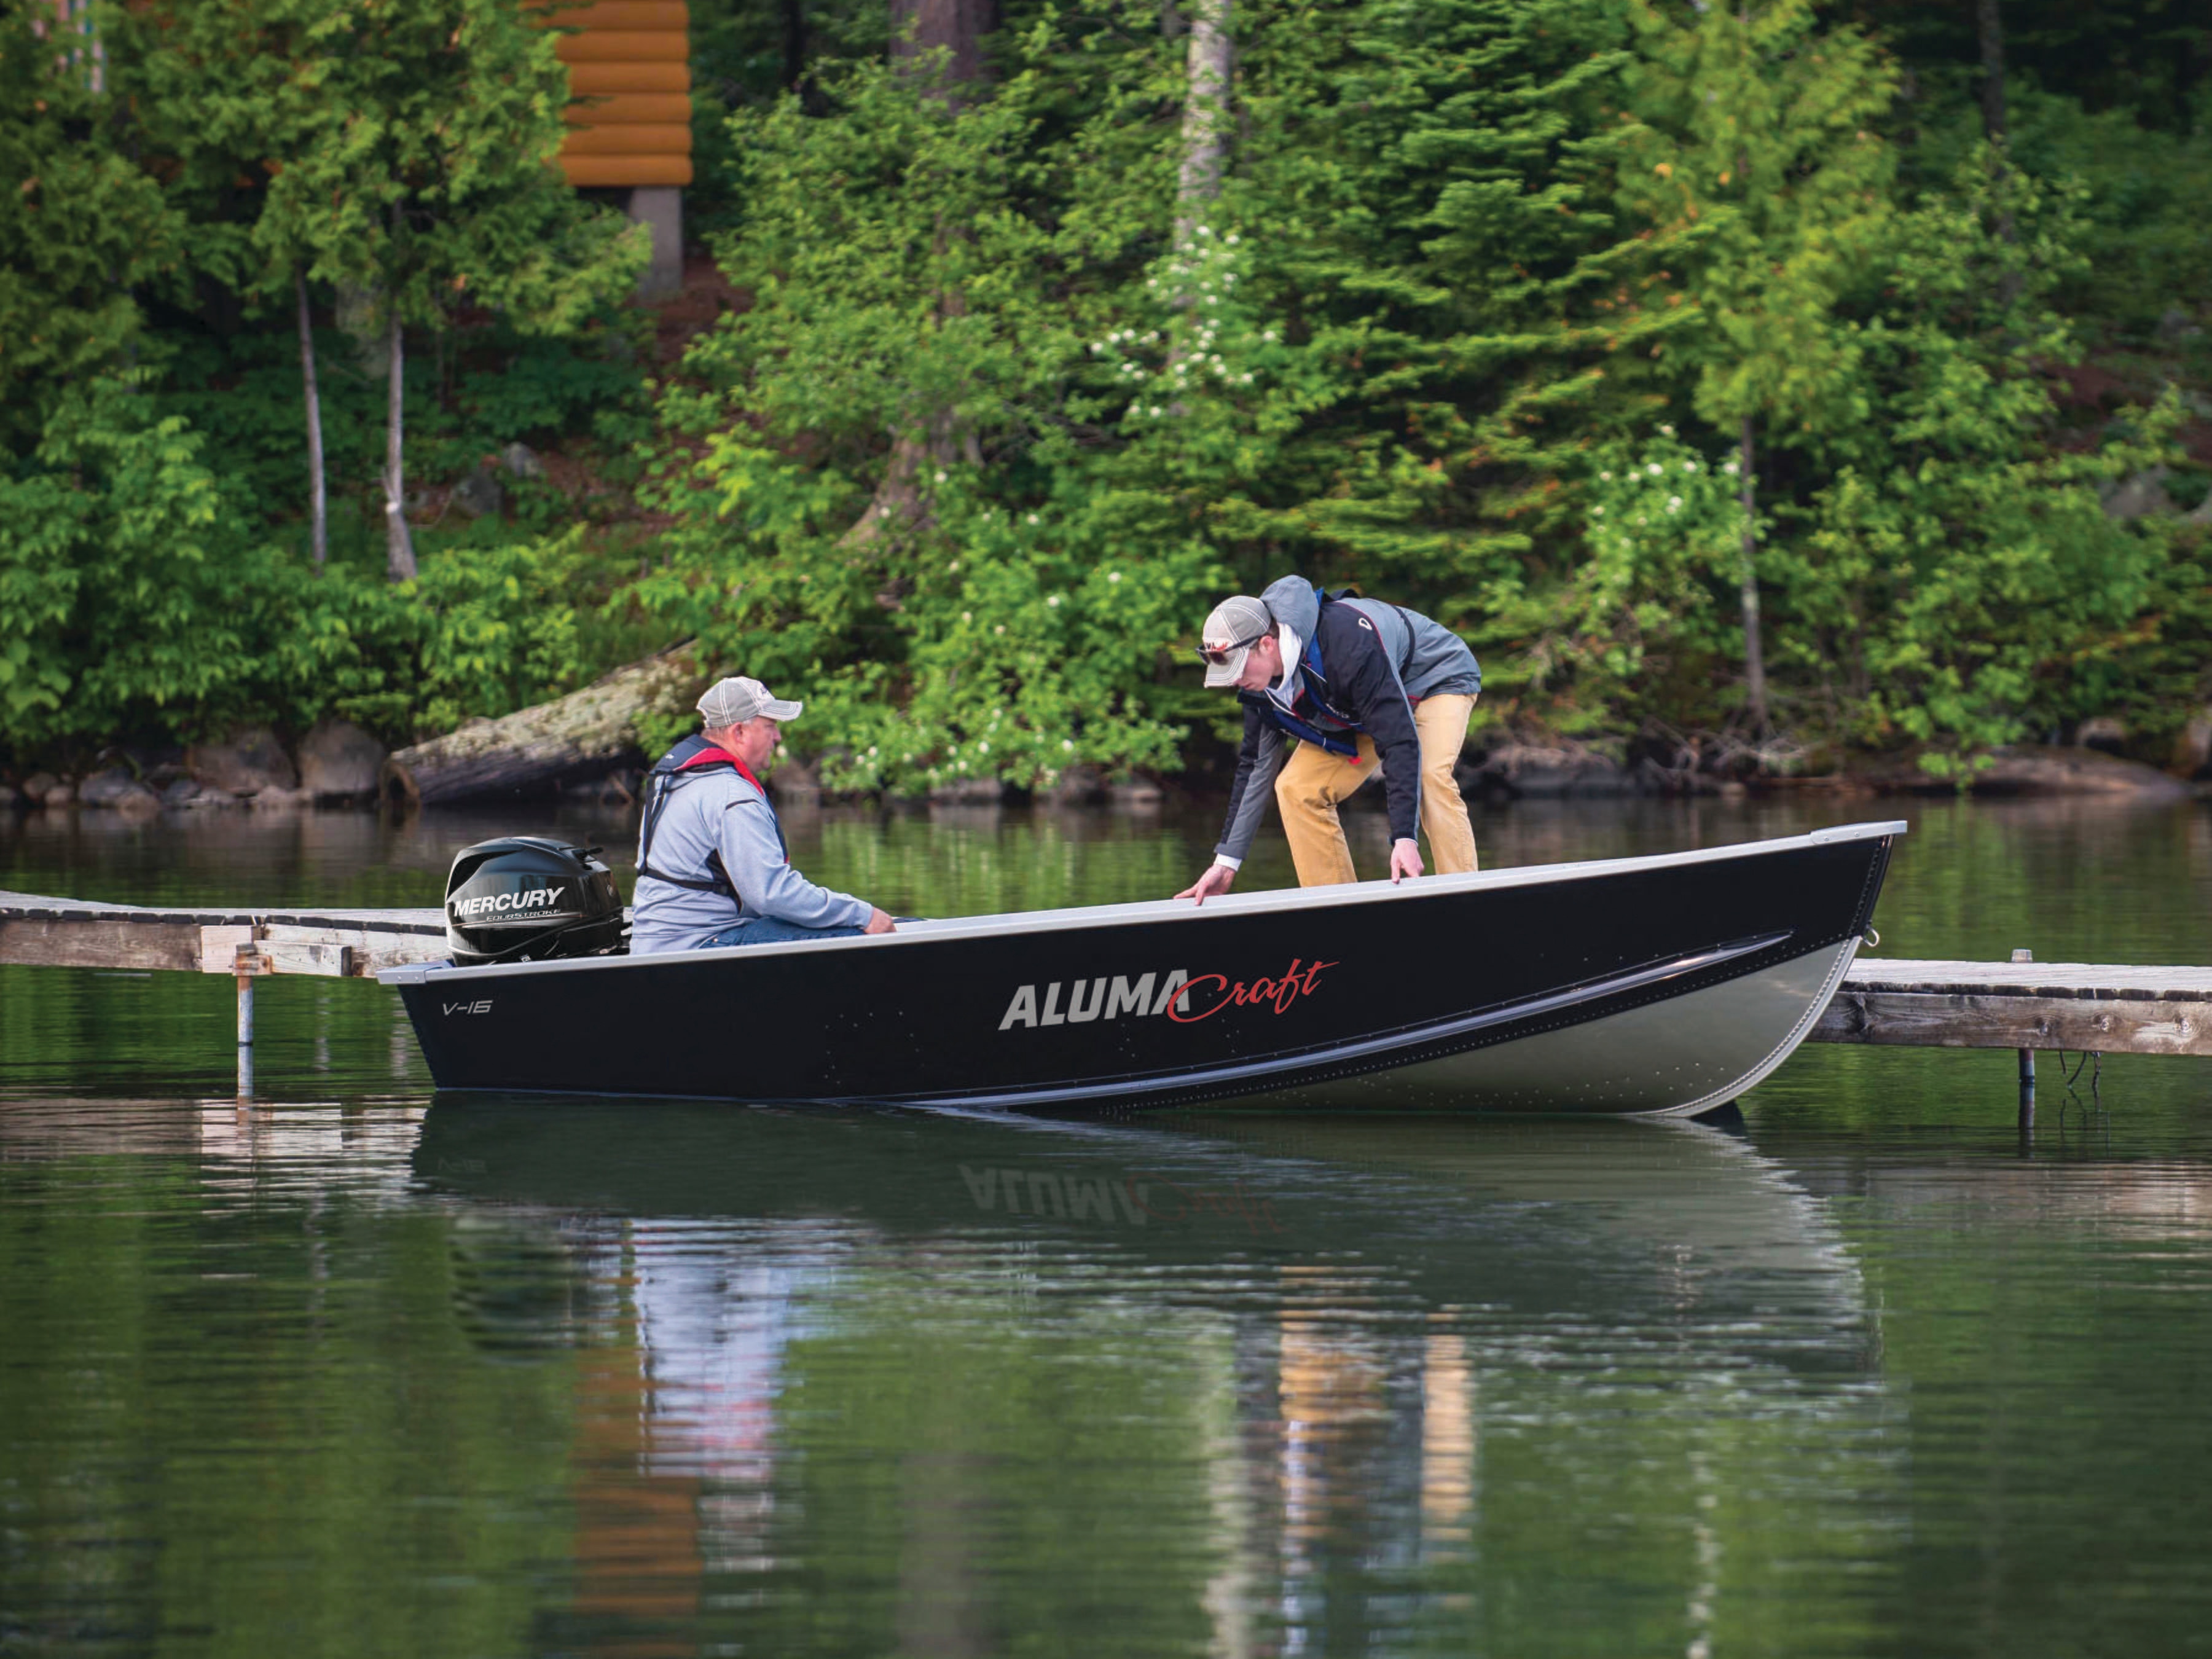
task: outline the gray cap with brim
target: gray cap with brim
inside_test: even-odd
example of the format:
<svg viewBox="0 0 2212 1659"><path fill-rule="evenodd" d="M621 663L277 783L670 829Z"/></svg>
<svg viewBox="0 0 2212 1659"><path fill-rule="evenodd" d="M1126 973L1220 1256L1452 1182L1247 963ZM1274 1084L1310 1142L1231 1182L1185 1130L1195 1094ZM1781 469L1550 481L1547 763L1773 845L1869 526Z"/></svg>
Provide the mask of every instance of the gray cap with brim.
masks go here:
<svg viewBox="0 0 2212 1659"><path fill-rule="evenodd" d="M1201 647L1211 650L1237 646L1223 661L1206 663L1204 683L1209 688L1230 687L1237 684L1251 650L1250 641L1270 632L1273 625L1271 615L1260 599L1239 594L1223 601L1207 616L1200 633Z"/></svg>
<svg viewBox="0 0 2212 1659"><path fill-rule="evenodd" d="M763 716L784 722L797 719L804 709L802 702L775 699L761 681L747 677L732 677L721 679L699 699L696 706L706 728L715 729L736 726Z"/></svg>

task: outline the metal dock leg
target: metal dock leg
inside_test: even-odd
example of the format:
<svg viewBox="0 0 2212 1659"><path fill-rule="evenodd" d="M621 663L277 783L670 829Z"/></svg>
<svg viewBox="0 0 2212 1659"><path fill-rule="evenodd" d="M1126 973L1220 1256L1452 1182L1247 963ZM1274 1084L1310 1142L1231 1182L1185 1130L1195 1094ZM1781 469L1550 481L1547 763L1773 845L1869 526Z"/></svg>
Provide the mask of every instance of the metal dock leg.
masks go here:
<svg viewBox="0 0 2212 1659"><path fill-rule="evenodd" d="M2017 1049L2019 1093L2018 1123L2023 1136L2032 1132L2033 1125L2036 1078L2035 1072L2035 1050L2024 1047ZM2016 963L2033 962L2032 950L2014 949L2011 953L2011 961Z"/></svg>
<svg viewBox="0 0 2212 1659"><path fill-rule="evenodd" d="M251 944L238 946L234 958L234 974L237 994L237 1097L242 1102L251 1100L253 1092L254 981L266 968L266 963Z"/></svg>

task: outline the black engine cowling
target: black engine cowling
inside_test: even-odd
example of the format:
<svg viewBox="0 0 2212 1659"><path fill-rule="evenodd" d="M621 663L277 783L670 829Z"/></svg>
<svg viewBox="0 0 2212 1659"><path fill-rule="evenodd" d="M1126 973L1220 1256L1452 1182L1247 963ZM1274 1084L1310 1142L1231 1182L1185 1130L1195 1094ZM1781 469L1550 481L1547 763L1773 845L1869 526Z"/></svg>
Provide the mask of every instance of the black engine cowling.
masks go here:
<svg viewBox="0 0 2212 1659"><path fill-rule="evenodd" d="M624 949L623 902L612 872L595 855L598 849L576 847L547 838L518 836L477 843L457 854L449 874L445 904L449 945L454 964L463 966L608 954Z"/></svg>

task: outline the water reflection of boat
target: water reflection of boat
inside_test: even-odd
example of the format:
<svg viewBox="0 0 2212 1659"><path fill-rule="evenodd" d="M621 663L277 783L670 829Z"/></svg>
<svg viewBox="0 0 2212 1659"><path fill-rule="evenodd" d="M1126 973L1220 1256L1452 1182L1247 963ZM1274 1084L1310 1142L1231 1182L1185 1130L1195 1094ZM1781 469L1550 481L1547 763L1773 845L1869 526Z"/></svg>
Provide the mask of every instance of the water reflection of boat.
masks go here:
<svg viewBox="0 0 2212 1659"><path fill-rule="evenodd" d="M1904 824L1852 825L1781 840L1659 856L1232 896L1198 908L1165 902L913 924L884 936L673 954L389 969L441 1089L550 1091L823 1103L954 1103L1043 1109L1188 1104L1286 1090L1361 1107L1445 1103L1504 1111L1691 1114L1733 1099L1786 1060L1820 1012L1870 923L1892 842ZM737 1057L710 1037L740 1008L749 1026L776 1034Z"/></svg>
<svg viewBox="0 0 2212 1659"><path fill-rule="evenodd" d="M715 1605L725 1645L779 1652L830 1650L813 1632L827 1583L854 1630L835 1650L978 1651L1031 1585L1057 1609L1027 1614L1076 1631L1105 1585L1148 1651L1197 1626L1214 1652L1364 1650L1458 1603L1471 1583L1519 1584L1518 1552L1542 1556L1544 1582L1611 1540L1607 1582L1674 1576L1667 1551L1621 1553L1619 1540L1694 1538L1752 1573L1778 1548L1802 1553L1808 1504L1859 1548L1866 1498L1890 1478L1876 1427L1873 1346L1859 1275L1821 1210L1743 1138L1698 1124L1248 1114L1112 1124L969 1114L445 1097L426 1115L412 1165L423 1199L484 1224L455 1237L463 1322L500 1351L574 1346L592 1439L577 1450L579 1600L632 1636L665 1615L620 1608L647 1582L662 1605ZM574 1297L483 1297L509 1255L532 1276L545 1271L544 1240L567 1255ZM1701 1567L1683 1645L1729 1632L1729 1603ZM1798 1486L1781 1474L1831 1423L1850 1452Z"/></svg>
<svg viewBox="0 0 2212 1659"><path fill-rule="evenodd" d="M617 1112L567 1101L445 1097L428 1114L413 1162L416 1176L456 1192L571 1214L752 1220L904 1240L1017 1235L1035 1247L1172 1263L1288 1266L1355 1260L1423 1298L1602 1310L1647 1307L1656 1285L1686 1318L1808 1317L1804 1330L1831 1358L1859 1352L1856 1338L1836 1348L1833 1322L1856 1317L1859 1278L1819 1205L1737 1136L1698 1125L1554 1120L1492 1123L1373 1114L1181 1119L1130 1127L867 1109L829 1112L642 1102Z"/></svg>

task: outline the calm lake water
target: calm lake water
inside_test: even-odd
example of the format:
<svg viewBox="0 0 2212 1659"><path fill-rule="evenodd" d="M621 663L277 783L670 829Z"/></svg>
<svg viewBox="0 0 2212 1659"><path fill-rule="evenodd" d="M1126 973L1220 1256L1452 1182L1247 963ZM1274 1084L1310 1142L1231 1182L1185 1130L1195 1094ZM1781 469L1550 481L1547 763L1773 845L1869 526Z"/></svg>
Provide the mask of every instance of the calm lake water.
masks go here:
<svg viewBox="0 0 2212 1659"><path fill-rule="evenodd" d="M395 997L372 984L296 980L262 987L257 1101L235 1101L228 981L0 968L0 1653L862 1655L2171 1655L2212 1649L2212 1062L2117 1059L2069 1091L2047 1056L2037 1126L2017 1129L2010 1054L1806 1048L1725 1126L1316 1116L1287 1100L1251 1111L1081 1124L959 1115L434 1097ZM1883 955L2212 961L2212 810L1915 806L1878 915ZM139 826L94 813L0 820L0 886L127 901L433 904L458 845L523 827L629 845L619 814L205 816ZM970 812L793 818L793 856L811 874L905 913L952 914L1159 896L1203 866L1211 818ZM1888 802L1516 806L1478 817L1491 866L1710 845L1895 811ZM735 1011L721 1029L635 1034L746 1052L780 1039ZM1379 868L1382 821L1358 819L1355 850ZM1278 838L1244 884L1288 881Z"/></svg>

